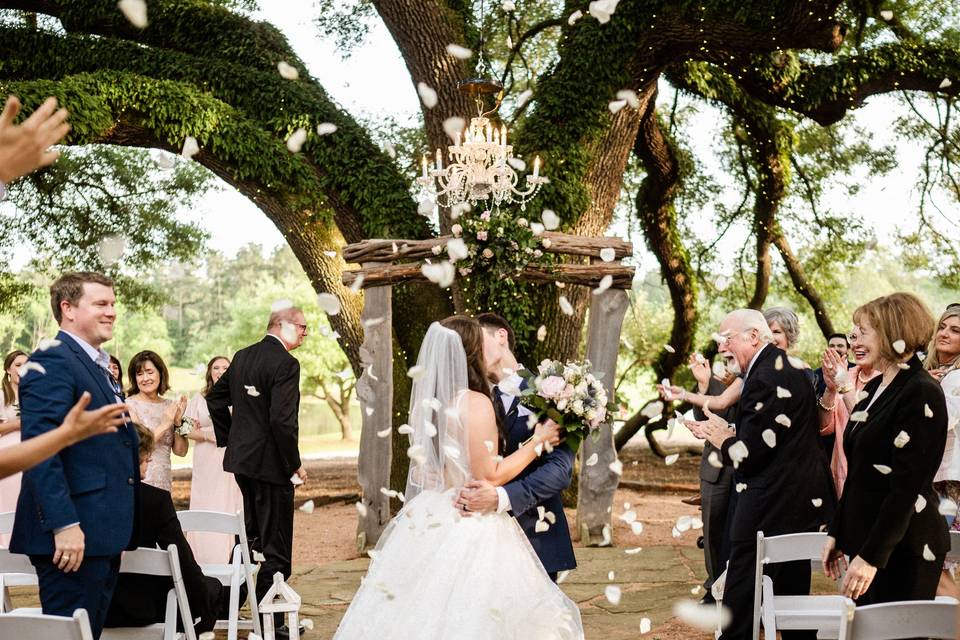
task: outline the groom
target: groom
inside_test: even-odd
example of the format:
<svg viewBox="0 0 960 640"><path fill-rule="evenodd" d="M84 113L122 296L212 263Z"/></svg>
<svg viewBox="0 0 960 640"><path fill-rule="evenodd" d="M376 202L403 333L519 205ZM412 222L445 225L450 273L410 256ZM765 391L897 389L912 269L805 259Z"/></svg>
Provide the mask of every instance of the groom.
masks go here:
<svg viewBox="0 0 960 640"><path fill-rule="evenodd" d="M497 487L485 481L470 481L462 489L457 503L465 505L465 511L481 513L508 511L515 517L529 539L542 564L552 580L556 582L558 572L575 568L576 562L560 495L571 482L575 454L563 444L551 452L545 452L513 480L502 487ZM504 424L507 436L505 456L515 452L533 433L527 422L531 412L519 404L519 398L509 391L528 386L516 372L522 368L513 355L514 335L512 328L502 317L493 313L483 313L476 317L484 332L484 355L488 378L494 386L494 407L499 420ZM540 515L538 506L555 517L555 523Z"/></svg>

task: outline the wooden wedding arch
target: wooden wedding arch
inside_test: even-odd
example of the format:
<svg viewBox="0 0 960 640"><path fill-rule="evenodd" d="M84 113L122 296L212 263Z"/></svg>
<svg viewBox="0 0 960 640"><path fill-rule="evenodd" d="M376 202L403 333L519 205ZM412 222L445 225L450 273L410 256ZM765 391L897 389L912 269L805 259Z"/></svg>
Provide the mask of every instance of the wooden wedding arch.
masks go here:
<svg viewBox="0 0 960 640"><path fill-rule="evenodd" d="M393 411L392 285L403 283L430 283L421 271L422 259L440 259L432 252L435 246L445 246L452 237L443 236L426 240L370 239L345 246L343 256L346 262L360 264L362 268L343 273L342 282L349 287L362 277L359 287L365 289L364 307L361 316L366 335L360 351L364 369L355 389L363 406L358 471L365 514L358 519L357 542L360 551L374 545L391 518L389 496L381 489L389 486L392 459ZM613 284L606 290L591 296L586 355L595 372L609 389L613 387L622 326L635 269L620 262L634 253L632 243L616 238L579 236L555 232L544 232L543 237L551 240L544 252L579 257L577 261L548 266L530 265L525 267L517 279L537 283L559 283L596 288L605 276L611 276ZM611 425L602 428L598 438L585 438L578 455L580 467L577 513L577 529L584 544L610 545L613 497L620 478ZM607 262L601 259L601 249L614 250L614 260ZM585 464L595 453L597 458L594 464Z"/></svg>

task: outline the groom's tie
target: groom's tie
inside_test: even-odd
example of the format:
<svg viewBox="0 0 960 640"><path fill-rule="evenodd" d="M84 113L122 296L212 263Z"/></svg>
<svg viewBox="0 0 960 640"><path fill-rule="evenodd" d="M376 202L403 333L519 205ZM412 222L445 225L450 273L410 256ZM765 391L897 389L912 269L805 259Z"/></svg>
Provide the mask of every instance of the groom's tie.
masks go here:
<svg viewBox="0 0 960 640"><path fill-rule="evenodd" d="M505 413L502 398L503 394L498 385L494 385L493 389L495 414L500 421L505 420Z"/></svg>

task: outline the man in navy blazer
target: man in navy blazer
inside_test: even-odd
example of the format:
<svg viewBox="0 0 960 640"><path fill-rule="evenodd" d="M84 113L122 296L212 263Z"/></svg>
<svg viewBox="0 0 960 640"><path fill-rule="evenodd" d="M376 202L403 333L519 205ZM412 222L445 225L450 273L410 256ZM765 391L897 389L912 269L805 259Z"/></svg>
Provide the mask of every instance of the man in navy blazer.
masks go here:
<svg viewBox="0 0 960 640"><path fill-rule="evenodd" d="M462 489L458 503L462 502L470 512L510 512L524 531L548 574L556 582L558 572L576 568L576 561L560 494L571 483L575 454L567 447L563 445L543 454L510 482L500 488L484 481L471 481ZM478 316L484 335L484 353L491 382L498 383L494 388L494 408L507 430L506 456L515 451L533 434L528 422L531 412L521 405L515 391L517 387L523 388L527 384L515 372L520 368L513 354L514 341L512 329L503 318L490 312Z"/></svg>
<svg viewBox="0 0 960 640"><path fill-rule="evenodd" d="M117 578L121 552L128 547L133 534L135 506L139 482L138 437L129 422L114 433L104 434L76 443L24 473L9 550L28 555L38 575L41 604L45 614L71 616L76 608L86 609L95 638L99 638ZM91 393L91 410L122 400L122 392L108 371L109 357L99 346L112 338L116 314L112 280L98 273L66 273L51 286L51 307L61 329L56 340L33 353L20 386L22 439L27 440L56 428L85 391Z"/></svg>

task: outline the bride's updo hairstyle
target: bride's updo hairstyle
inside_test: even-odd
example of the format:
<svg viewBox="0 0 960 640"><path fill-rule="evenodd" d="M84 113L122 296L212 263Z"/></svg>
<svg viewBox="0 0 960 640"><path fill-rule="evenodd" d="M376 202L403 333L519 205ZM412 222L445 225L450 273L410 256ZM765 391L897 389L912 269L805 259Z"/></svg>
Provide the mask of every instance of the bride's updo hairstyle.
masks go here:
<svg viewBox="0 0 960 640"><path fill-rule="evenodd" d="M471 317L462 315L453 315L440 321L441 326L456 332L460 337L466 355L467 367L468 389L483 394L490 398L492 403L499 401L491 395L491 388L487 379L485 363L483 352L483 339L482 328L478 321ZM497 427L500 439L499 448L501 455L506 447L506 432L501 420L497 416Z"/></svg>

